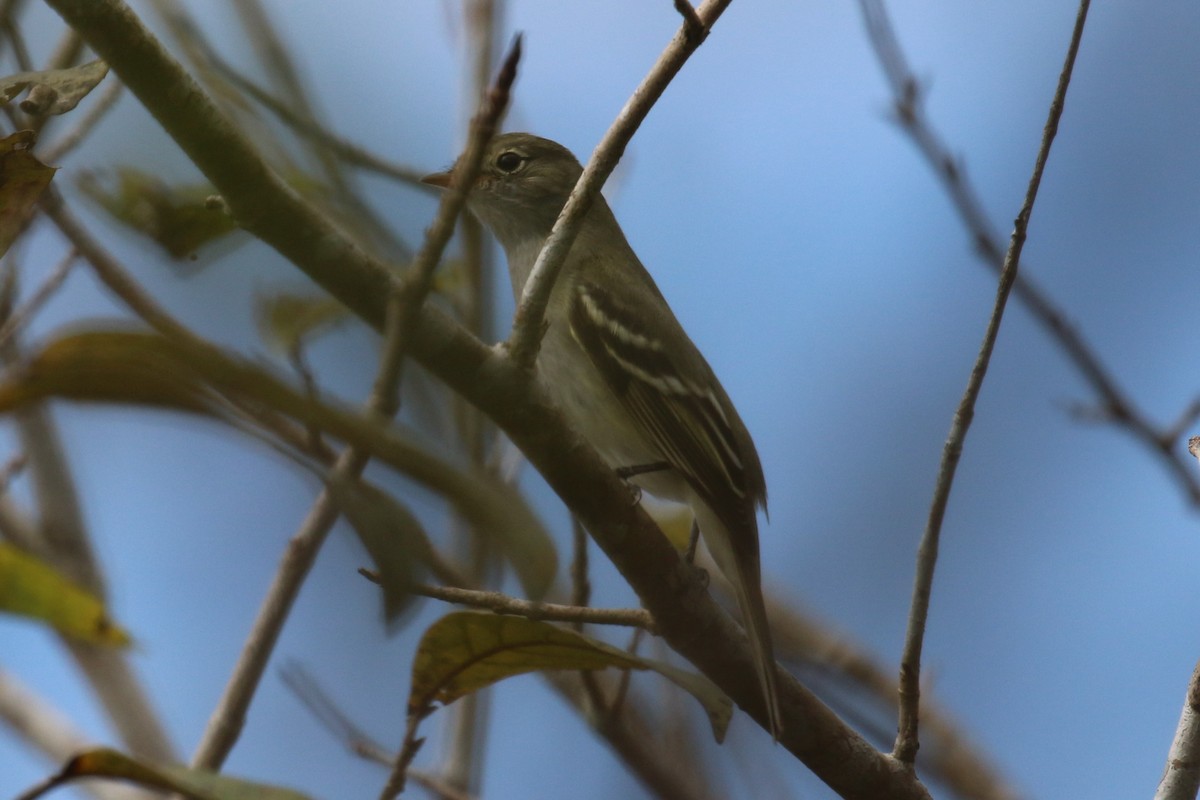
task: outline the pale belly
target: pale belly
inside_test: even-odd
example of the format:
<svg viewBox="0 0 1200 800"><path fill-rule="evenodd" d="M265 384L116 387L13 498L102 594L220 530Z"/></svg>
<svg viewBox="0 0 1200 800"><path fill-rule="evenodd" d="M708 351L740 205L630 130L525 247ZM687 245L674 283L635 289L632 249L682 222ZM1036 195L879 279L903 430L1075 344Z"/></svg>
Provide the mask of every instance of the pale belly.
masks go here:
<svg viewBox="0 0 1200 800"><path fill-rule="evenodd" d="M648 465L663 461L665 457L657 448L649 444L620 401L568 331L556 330L552 327L547 333L538 357L538 367L544 385L554 401L563 411L569 423L589 441L606 463L615 469ZM631 481L658 497L668 500L686 501L690 495L686 483L674 470L668 469L635 476ZM554 381L546 379L546 375L568 376Z"/></svg>

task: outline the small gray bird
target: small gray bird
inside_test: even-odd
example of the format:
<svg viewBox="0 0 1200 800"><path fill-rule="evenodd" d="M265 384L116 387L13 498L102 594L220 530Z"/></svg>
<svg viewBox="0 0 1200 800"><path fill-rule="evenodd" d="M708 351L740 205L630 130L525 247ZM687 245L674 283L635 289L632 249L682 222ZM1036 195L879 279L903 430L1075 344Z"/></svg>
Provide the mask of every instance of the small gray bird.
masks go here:
<svg viewBox="0 0 1200 800"><path fill-rule="evenodd" d="M546 313L548 328L537 358L537 370L549 393L571 423L612 467L619 469L665 464L663 468L639 474L631 479L657 497L689 504L714 561L734 587L753 647L772 734L778 739L781 729L773 650L762 596L756 506L766 507L765 480L753 440L709 365L688 336L629 244L604 198L596 196L555 284ZM497 135L488 148L479 176L468 197L468 207L496 236L506 253L513 290L518 301L536 259L583 169L571 152L555 142L526 133ZM426 184L449 186L450 172L424 177Z"/></svg>

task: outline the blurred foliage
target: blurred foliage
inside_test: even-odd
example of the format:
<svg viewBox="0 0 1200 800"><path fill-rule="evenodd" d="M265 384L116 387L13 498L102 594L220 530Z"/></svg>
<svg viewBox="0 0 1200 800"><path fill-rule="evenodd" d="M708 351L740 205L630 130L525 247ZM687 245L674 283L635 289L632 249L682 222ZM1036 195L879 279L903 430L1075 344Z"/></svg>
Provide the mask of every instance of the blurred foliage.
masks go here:
<svg viewBox="0 0 1200 800"><path fill-rule="evenodd" d="M470 611L450 613L433 624L423 636L414 659L408 713L421 713L436 701L446 704L506 678L539 670L596 670L610 668L656 671L690 693L701 703L709 717L716 741L722 741L732 715L732 701L706 678L657 661L643 658L603 642L557 625L518 616Z"/></svg>
<svg viewBox="0 0 1200 800"><path fill-rule="evenodd" d="M349 311L333 297L323 294L302 294L287 292L260 295L256 300L255 315L260 334L270 347L280 353L290 354L302 345L308 337L316 335L350 317Z"/></svg>
<svg viewBox="0 0 1200 800"><path fill-rule="evenodd" d="M427 564L433 556L433 548L420 522L409 509L384 491L358 481L340 480L335 475L325 482L335 501L374 563L383 597L385 622L393 625L410 607L417 596L412 593L413 586L428 573Z"/></svg>
<svg viewBox="0 0 1200 800"><path fill-rule="evenodd" d="M517 489L475 467L459 467L397 426L323 401L287 384L263 365L250 362L211 346L190 345L155 334L115 327L78 330L51 340L18 369L0 379L0 413L14 411L51 398L147 405L209 415L241 427L242 417L234 417L235 408L251 415L259 408L290 417L308 429L324 431L379 459L449 501L462 516L498 545L530 598L542 599L554 581L558 559L555 543ZM368 514L358 501L349 502L362 522ZM390 617L404 604L394 597L388 601ZM373 498L377 511L381 498Z"/></svg>
<svg viewBox="0 0 1200 800"><path fill-rule="evenodd" d="M122 647L128 646L131 640L127 632L111 620L103 602L93 594L85 590L47 563L8 544L0 542L0 611L21 615L42 621L70 638L95 644Z"/></svg>
<svg viewBox="0 0 1200 800"><path fill-rule="evenodd" d="M219 202L210 202L216 191L207 183L169 185L156 176L124 165L115 170L115 185L109 186L96 173L82 173L77 182L81 191L121 223L158 244L171 257L178 260L194 257L199 248L237 230L237 226Z"/></svg>
<svg viewBox="0 0 1200 800"><path fill-rule="evenodd" d="M36 800L55 788L81 778L110 778L129 782L144 788L176 793L192 800L308 800L307 796L291 790L245 781L204 770L152 764L110 749L96 749L79 754L71 759L59 773L40 785L21 795L17 800Z"/></svg>

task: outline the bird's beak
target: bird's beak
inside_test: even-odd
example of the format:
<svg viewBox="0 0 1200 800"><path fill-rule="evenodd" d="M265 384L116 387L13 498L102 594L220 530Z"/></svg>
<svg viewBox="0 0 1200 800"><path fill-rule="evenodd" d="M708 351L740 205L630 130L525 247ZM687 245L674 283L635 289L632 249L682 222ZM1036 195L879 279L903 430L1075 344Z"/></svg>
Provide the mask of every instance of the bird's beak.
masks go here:
<svg viewBox="0 0 1200 800"><path fill-rule="evenodd" d="M452 172L445 172L433 173L425 176L420 179L422 183L445 189L450 186Z"/></svg>

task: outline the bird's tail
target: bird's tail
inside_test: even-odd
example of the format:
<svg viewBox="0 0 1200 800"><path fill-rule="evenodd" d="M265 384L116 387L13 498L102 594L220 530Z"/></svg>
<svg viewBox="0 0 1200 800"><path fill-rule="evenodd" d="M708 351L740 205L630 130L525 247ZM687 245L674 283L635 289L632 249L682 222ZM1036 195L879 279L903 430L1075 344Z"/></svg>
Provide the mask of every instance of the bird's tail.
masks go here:
<svg viewBox="0 0 1200 800"><path fill-rule="evenodd" d="M721 571L732 585L752 647L756 670L762 690L767 715L768 729L777 742L782 734L782 715L779 698L772 641L761 588L761 573L757 534L753 527L739 531L735 536L705 502L701 501L692 504L705 543Z"/></svg>
<svg viewBox="0 0 1200 800"><path fill-rule="evenodd" d="M737 558L737 575L729 575L733 580L739 606L751 644L755 660L755 664L762 690L768 718L768 729L774 740L778 741L782 733L782 714L779 700L773 646L761 589L761 573L757 558L750 564L749 559Z"/></svg>

